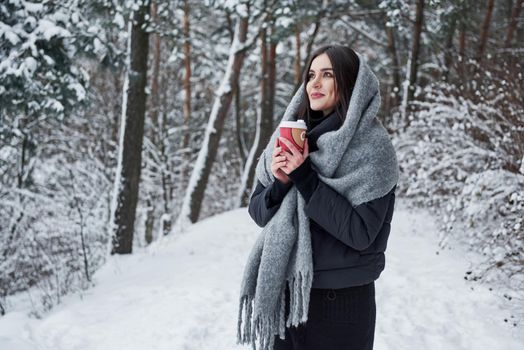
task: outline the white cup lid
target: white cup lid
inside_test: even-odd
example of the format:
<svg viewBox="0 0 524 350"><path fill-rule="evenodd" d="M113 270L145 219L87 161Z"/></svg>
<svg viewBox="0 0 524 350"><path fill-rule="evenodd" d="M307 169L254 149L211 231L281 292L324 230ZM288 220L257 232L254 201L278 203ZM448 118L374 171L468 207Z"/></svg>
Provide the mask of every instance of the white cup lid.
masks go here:
<svg viewBox="0 0 524 350"><path fill-rule="evenodd" d="M307 129L307 126L304 120L300 119L296 121L282 121L279 126L280 127L299 128L303 129Z"/></svg>

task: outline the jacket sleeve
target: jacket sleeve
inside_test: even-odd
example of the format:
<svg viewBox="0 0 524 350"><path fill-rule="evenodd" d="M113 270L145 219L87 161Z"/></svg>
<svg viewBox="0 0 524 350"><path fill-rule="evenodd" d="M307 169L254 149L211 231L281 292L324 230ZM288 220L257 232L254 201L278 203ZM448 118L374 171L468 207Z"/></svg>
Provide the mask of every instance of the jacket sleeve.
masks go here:
<svg viewBox="0 0 524 350"><path fill-rule="evenodd" d="M251 217L259 227L264 227L278 210L283 199L293 184L292 182L285 184L276 179L273 183L266 187L265 187L257 180L257 185L250 199L248 210Z"/></svg>
<svg viewBox="0 0 524 350"><path fill-rule="evenodd" d="M372 244L379 233L385 221L388 208L394 204L394 191L396 186L386 196L353 207L347 199L319 179L316 171L312 168L308 157L302 164L289 175L306 202L305 213L326 231L345 244L359 251L365 250Z"/></svg>

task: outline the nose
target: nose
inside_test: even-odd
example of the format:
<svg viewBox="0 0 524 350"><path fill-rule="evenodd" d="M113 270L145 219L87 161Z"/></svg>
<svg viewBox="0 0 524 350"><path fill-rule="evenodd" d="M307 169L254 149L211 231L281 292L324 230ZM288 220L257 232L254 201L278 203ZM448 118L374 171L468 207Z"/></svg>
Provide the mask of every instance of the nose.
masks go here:
<svg viewBox="0 0 524 350"><path fill-rule="evenodd" d="M315 87L320 86L321 80L321 78L319 74L318 76L313 79L313 86Z"/></svg>

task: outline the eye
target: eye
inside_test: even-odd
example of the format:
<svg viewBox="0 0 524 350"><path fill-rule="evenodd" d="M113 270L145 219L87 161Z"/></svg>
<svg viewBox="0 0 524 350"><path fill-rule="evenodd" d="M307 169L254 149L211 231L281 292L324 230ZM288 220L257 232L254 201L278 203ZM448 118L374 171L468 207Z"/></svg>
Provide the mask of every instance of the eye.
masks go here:
<svg viewBox="0 0 524 350"><path fill-rule="evenodd" d="M308 80L312 79L313 77L314 79L314 74L313 73L309 73L307 77L308 77Z"/></svg>
<svg viewBox="0 0 524 350"><path fill-rule="evenodd" d="M324 76L329 77L333 77L333 74L330 72L326 72L325 71Z"/></svg>

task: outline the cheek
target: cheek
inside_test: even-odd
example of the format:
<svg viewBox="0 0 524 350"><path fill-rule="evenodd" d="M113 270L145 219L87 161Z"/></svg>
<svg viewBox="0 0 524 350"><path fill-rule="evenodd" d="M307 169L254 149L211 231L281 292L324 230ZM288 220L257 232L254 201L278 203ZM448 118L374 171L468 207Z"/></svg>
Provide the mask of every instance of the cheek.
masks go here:
<svg viewBox="0 0 524 350"><path fill-rule="evenodd" d="M311 80L310 80L306 82L306 90L309 94L312 89L312 87Z"/></svg>
<svg viewBox="0 0 524 350"><path fill-rule="evenodd" d="M331 92L333 100L336 100L337 96L337 90L335 85L333 84L331 88Z"/></svg>

